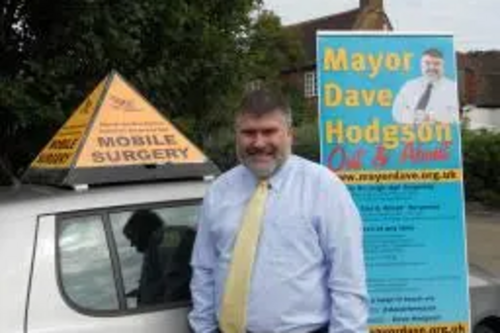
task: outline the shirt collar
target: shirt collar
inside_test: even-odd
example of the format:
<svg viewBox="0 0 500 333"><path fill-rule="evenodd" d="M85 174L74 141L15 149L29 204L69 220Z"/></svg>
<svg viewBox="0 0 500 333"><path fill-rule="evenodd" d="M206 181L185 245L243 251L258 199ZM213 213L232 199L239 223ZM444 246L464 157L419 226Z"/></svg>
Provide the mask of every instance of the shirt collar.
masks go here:
<svg viewBox="0 0 500 333"><path fill-rule="evenodd" d="M433 88L439 86L444 80L444 76L440 77L437 81L432 81L430 80L426 77L422 76L422 82L426 87L428 84L432 84Z"/></svg>

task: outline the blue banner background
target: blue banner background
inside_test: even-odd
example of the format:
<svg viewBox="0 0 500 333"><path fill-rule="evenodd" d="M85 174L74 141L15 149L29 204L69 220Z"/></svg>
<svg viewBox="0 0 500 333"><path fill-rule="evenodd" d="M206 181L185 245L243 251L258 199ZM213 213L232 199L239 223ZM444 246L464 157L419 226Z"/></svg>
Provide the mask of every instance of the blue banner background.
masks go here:
<svg viewBox="0 0 500 333"><path fill-rule="evenodd" d="M458 322L469 322L469 309L465 239L464 202L462 181L458 181L405 183L392 182L376 184L352 184L348 185L364 219L365 252L371 305L370 324L377 325L428 324ZM452 36L441 35L406 35L376 34L372 35L319 33L317 45L318 98L321 153L321 163L331 167L328 157L334 148L340 146L349 155L353 155L362 148L365 152L361 168L345 169L340 171L419 170L430 170L461 169L460 124L451 124L452 139L448 157L444 160L400 163L399 158L405 144L388 151L389 159L387 165L375 167L369 163L376 153L377 145L361 142L356 144L332 142L327 144L325 133L326 122L340 120L345 125L366 126L378 117L381 127L395 125L390 107L360 105L355 107L339 106L330 108L324 103L324 85L333 82L343 89L392 89L394 98L405 82L421 75L420 62L421 53L430 48L437 48L443 52L445 64L445 76L453 80L457 79ZM358 52L363 54L396 53L413 53L410 70L406 72L393 72L382 69L379 75L370 80L366 72L347 71L324 71L324 52L326 48L345 49L348 55ZM430 142L418 146L424 149L433 149L442 143ZM458 99L456 94L448 98Z"/></svg>

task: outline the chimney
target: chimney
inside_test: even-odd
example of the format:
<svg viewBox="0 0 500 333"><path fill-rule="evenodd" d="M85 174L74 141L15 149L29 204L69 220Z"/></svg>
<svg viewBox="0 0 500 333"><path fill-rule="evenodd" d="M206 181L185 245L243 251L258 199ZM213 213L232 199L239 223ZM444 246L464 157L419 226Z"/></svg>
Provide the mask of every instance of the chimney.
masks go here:
<svg viewBox="0 0 500 333"><path fill-rule="evenodd" d="M383 9L384 6L383 1L384 0L360 0L360 8L363 9L369 6L373 7L376 9Z"/></svg>
<svg viewBox="0 0 500 333"><path fill-rule="evenodd" d="M354 30L392 30L389 20L384 10L383 0L360 0L360 7L359 11L358 16L352 28Z"/></svg>

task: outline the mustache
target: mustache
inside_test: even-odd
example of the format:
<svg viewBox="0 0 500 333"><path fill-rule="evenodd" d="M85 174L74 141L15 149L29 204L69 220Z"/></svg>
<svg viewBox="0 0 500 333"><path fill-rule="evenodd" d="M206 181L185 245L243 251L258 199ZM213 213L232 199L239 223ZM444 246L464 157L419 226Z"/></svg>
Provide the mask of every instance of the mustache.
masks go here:
<svg viewBox="0 0 500 333"><path fill-rule="evenodd" d="M270 154L275 153L276 149L268 147L264 148L247 148L245 151L246 155L251 156L261 154Z"/></svg>

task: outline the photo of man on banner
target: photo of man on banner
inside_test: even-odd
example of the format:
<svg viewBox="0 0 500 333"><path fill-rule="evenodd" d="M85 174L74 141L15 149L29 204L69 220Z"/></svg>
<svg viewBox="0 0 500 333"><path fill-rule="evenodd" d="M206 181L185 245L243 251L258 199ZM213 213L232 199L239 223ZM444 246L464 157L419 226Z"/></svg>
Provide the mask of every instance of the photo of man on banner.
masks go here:
<svg viewBox="0 0 500 333"><path fill-rule="evenodd" d="M457 123L459 119L457 91L456 81L446 78L444 69L445 61L442 51L436 48L430 48L424 51L420 59L420 65L422 76L408 81L403 86L397 95L393 105L392 114L395 122L405 124L414 124L438 122L443 123Z"/></svg>

